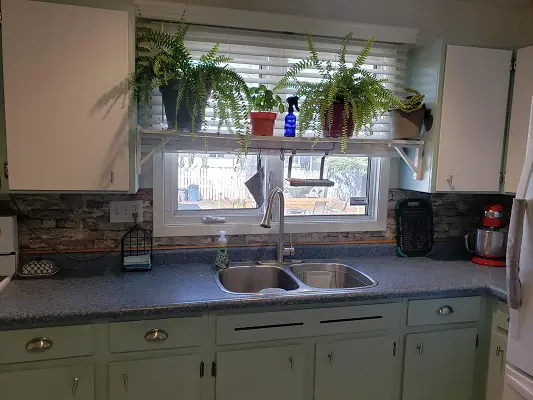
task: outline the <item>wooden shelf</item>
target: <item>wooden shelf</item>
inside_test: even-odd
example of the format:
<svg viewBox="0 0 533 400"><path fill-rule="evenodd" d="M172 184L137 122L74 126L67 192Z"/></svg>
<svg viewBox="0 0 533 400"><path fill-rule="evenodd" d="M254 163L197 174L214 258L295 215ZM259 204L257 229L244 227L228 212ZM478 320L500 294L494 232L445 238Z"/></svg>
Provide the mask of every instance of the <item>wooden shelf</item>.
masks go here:
<svg viewBox="0 0 533 400"><path fill-rule="evenodd" d="M348 139L348 146L345 152L341 152L341 139L292 138L276 136L265 137L257 136L250 136L248 148L249 153L275 154L296 152L298 154L316 154L343 155L378 157L401 157L410 167L417 176L421 180L422 150L424 144L423 140L397 140L367 136L352 137ZM238 141L243 139L243 136L228 134L219 134L200 132L193 135L189 132L180 132L169 130L149 130L138 128L142 151L145 155L140 161L141 165L150 159L154 153L164 148L169 151L186 152L202 152L206 151L215 153L235 152L240 146ZM405 152L404 148L415 148L414 160L410 159Z"/></svg>

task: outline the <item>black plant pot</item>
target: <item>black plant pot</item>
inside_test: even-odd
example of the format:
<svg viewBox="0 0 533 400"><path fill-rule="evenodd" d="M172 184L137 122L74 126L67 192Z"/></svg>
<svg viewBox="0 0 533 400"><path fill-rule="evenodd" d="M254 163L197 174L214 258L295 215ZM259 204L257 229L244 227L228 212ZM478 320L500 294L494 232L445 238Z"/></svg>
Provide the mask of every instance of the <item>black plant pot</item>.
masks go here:
<svg viewBox="0 0 533 400"><path fill-rule="evenodd" d="M177 99L180 88L184 83L181 79L172 79L168 81L167 85L159 87L162 98L163 104L168 126L168 129L175 129L187 131L192 131L192 121L191 112L187 106L187 102L183 100L182 101L176 114ZM201 116L204 110L198 110L195 120L195 130L197 131L201 129L202 121ZM210 88L207 92L210 93Z"/></svg>

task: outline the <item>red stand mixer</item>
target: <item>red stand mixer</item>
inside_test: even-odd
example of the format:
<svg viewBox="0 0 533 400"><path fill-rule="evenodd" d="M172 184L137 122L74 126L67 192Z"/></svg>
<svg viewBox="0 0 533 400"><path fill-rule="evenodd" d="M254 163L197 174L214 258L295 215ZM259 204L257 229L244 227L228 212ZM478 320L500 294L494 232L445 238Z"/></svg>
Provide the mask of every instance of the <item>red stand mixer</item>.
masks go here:
<svg viewBox="0 0 533 400"><path fill-rule="evenodd" d="M503 223L503 215L504 207L499 204L493 204L485 207L484 214L482 222L483 226L472 233L465 235L465 241L466 247L469 252L477 254L470 260L477 264L485 266L501 267L505 267L505 259L507 240L507 233L501 230ZM476 246L472 249L472 244Z"/></svg>

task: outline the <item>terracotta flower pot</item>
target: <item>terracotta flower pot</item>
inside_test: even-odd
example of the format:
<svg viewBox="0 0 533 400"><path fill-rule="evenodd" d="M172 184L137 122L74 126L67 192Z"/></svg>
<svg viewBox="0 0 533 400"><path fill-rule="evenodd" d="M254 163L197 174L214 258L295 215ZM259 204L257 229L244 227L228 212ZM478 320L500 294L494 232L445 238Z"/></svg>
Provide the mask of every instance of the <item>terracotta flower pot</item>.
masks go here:
<svg viewBox="0 0 533 400"><path fill-rule="evenodd" d="M251 112L250 115L252 128L250 133L254 136L273 136L274 130L274 126L277 114L273 112Z"/></svg>
<svg viewBox="0 0 533 400"><path fill-rule="evenodd" d="M342 136L343 125L344 119L344 104L339 102L335 102L333 109L333 118L331 122L329 120L326 114L324 121L323 134L325 138L331 137L332 138L337 138ZM349 137L353 136L354 126L354 122L351 112L347 122L347 136Z"/></svg>

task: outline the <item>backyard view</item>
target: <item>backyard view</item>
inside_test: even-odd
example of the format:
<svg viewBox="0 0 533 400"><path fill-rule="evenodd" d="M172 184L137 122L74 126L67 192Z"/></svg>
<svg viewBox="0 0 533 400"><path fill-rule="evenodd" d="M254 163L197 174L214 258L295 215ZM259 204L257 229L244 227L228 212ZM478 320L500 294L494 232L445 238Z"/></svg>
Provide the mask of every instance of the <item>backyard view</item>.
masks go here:
<svg viewBox="0 0 533 400"><path fill-rule="evenodd" d="M257 156L241 157L241 162L237 164L237 156L230 154L206 154L198 155L186 153L179 153L177 157L177 169L178 211L183 211L250 208L257 208L256 204L244 183L256 173L257 167Z"/></svg>
<svg viewBox="0 0 533 400"><path fill-rule="evenodd" d="M286 210L286 215L306 215L335 214L366 215L366 204L369 161L367 157L327 157L325 163L324 177L333 181L335 185L331 187L291 187L288 182L284 180L284 187ZM318 179L320 174L321 156L294 156L291 178ZM285 173L286 175L289 161L285 160Z"/></svg>
<svg viewBox="0 0 533 400"><path fill-rule="evenodd" d="M257 209L257 205L244 183L257 172L257 156L242 157L242 163L237 163L236 156L229 154L199 154L179 153L177 157L177 211L236 209ZM325 165L324 177L336 182L333 187L292 187L284 180L286 215L296 216L301 215L367 215L367 192L369 165L369 159L365 157L327 157ZM291 176L295 178L319 178L321 156L295 156ZM288 163L286 158L284 172L286 176Z"/></svg>

